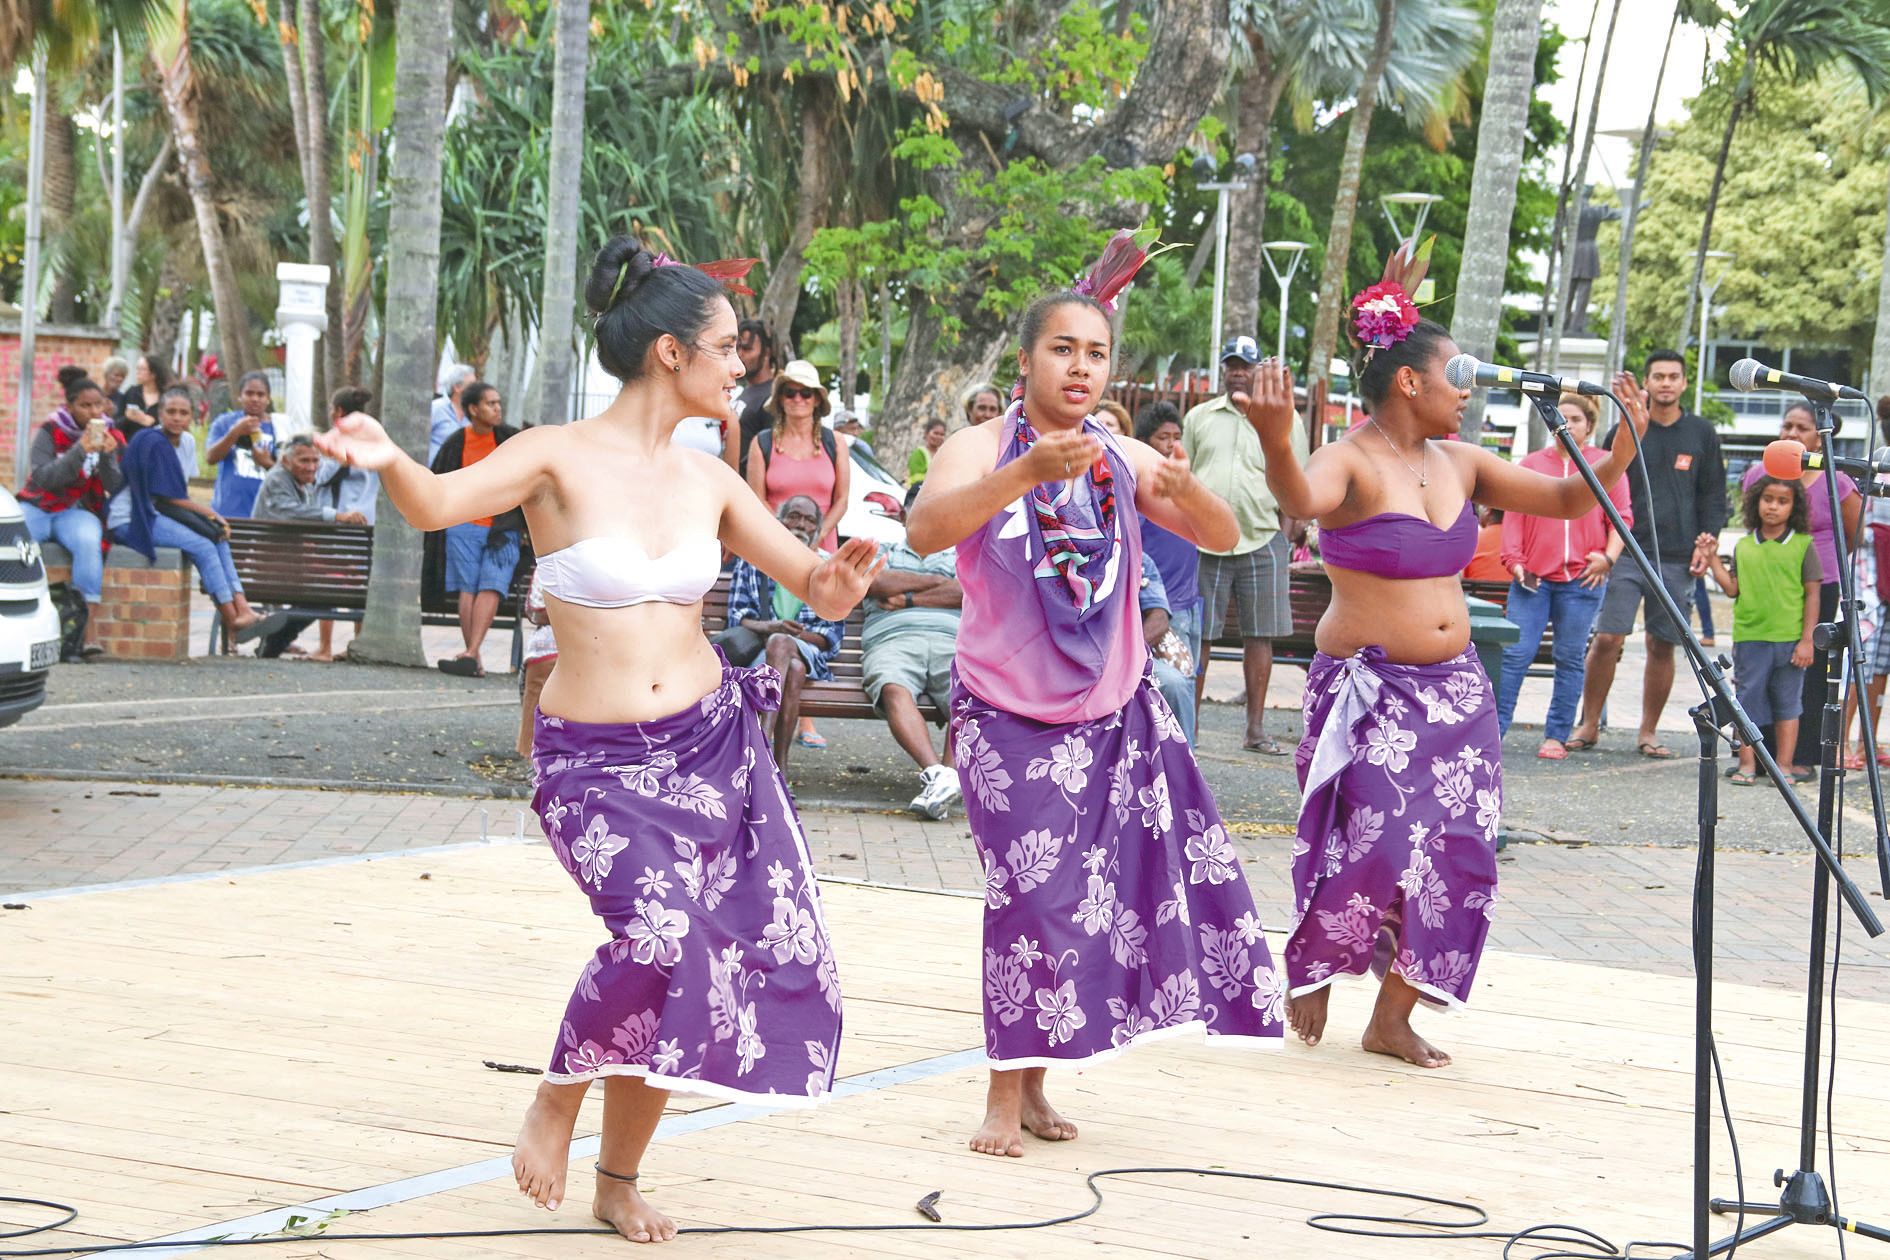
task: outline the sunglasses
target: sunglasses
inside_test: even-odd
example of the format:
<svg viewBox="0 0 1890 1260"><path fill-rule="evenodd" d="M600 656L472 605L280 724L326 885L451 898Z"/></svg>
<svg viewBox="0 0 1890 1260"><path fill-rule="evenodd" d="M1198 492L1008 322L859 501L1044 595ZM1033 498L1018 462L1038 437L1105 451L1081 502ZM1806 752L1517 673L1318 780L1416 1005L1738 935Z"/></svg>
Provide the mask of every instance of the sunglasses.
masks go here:
<svg viewBox="0 0 1890 1260"><path fill-rule="evenodd" d="M782 389L780 393L781 400L790 401L806 399L813 399L818 396L816 392L807 390L799 387L790 386Z"/></svg>

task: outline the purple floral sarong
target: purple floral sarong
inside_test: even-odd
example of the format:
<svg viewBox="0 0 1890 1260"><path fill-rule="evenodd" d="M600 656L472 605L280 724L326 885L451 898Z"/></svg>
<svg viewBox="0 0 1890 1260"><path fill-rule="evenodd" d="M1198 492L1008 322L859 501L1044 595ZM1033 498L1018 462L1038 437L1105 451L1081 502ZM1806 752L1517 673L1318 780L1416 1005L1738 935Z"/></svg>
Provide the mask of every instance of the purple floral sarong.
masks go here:
<svg viewBox="0 0 1890 1260"><path fill-rule="evenodd" d="M830 1091L841 1022L841 996L815 878L798 818L755 715L778 706L781 680L772 668L738 669L724 663L721 685L683 712L651 722L595 725L539 714L534 734L535 807L555 855L586 894L612 935L584 967L565 1014L545 1079L564 1084L613 1075L643 1075L651 1086L774 1105L808 1104Z"/></svg>
<svg viewBox="0 0 1890 1260"><path fill-rule="evenodd" d="M991 1064L1008 1069L1080 1062L1165 1035L1198 1030L1219 1044L1279 1044L1286 992L1269 954L1252 896L1215 804L1176 721L1147 672L1121 711L1087 722L1048 725L986 704L958 682L950 705L966 810L986 875L984 927L984 1021Z"/></svg>
<svg viewBox="0 0 1890 1260"><path fill-rule="evenodd" d="M1473 649L1433 665L1392 664L1375 645L1342 660L1318 653L1307 675L1305 733L1294 758L1303 794L1292 868L1297 907L1285 959L1294 996L1312 991L1342 976L1394 970L1432 1004L1460 1007L1469 993L1497 899L1495 844L1501 808L1500 739L1491 688Z"/></svg>

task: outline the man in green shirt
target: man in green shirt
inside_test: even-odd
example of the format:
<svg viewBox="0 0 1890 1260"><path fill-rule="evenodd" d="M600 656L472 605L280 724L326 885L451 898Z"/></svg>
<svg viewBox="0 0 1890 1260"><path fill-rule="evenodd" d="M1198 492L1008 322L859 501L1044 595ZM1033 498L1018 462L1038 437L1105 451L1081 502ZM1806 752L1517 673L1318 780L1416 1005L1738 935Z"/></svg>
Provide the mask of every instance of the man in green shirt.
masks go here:
<svg viewBox="0 0 1890 1260"><path fill-rule="evenodd" d="M1286 536L1289 526L1267 486L1264 456L1257 435L1243 413L1231 402L1232 395L1248 393L1261 352L1252 336L1235 336L1222 349L1223 394L1190 410L1183 420L1182 444L1195 475L1233 508L1242 535L1231 552L1200 552L1199 580L1203 599L1203 639L1211 643L1225 627L1229 600L1233 601L1242 640L1247 719L1244 747L1269 755L1282 755L1286 750L1264 731L1265 700L1272 668L1272 640L1292 632L1288 585L1290 559ZM1206 651L1196 674L1197 702L1205 694ZM1295 427L1295 454L1303 461L1308 452L1305 433Z"/></svg>

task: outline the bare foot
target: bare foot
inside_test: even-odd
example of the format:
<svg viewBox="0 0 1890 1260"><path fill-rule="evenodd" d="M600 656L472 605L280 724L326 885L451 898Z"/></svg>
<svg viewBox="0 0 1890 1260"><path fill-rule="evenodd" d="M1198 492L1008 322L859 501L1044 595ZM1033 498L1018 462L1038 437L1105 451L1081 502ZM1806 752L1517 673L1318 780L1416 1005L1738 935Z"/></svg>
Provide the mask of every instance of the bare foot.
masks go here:
<svg viewBox="0 0 1890 1260"><path fill-rule="evenodd" d="M515 1147L512 1163L519 1190L541 1207L556 1211L564 1197L570 1143L584 1092L582 1086L541 1084L528 1111Z"/></svg>
<svg viewBox="0 0 1890 1260"><path fill-rule="evenodd" d="M325 651L319 651L308 654L306 659L311 662L318 663L332 663L335 658L331 652Z"/></svg>
<svg viewBox="0 0 1890 1260"><path fill-rule="evenodd" d="M651 1205L634 1185L598 1175L592 1214L599 1220L617 1230L628 1241L643 1243L668 1242L676 1236L677 1228L673 1221Z"/></svg>
<svg viewBox="0 0 1890 1260"><path fill-rule="evenodd" d="M1366 1051L1398 1058L1423 1068L1441 1068L1449 1065L1452 1061L1449 1055L1431 1045L1414 1031L1407 1019L1388 1023L1381 1027L1380 1019L1376 1014L1363 1035L1361 1044Z"/></svg>
<svg viewBox="0 0 1890 1260"><path fill-rule="evenodd" d="M1049 1141L1069 1141L1078 1136L1077 1126L1063 1118L1048 1102L1040 1080L1033 1082L1027 1082L1022 1090L1020 1120L1023 1130L1042 1140Z"/></svg>
<svg viewBox="0 0 1890 1260"><path fill-rule="evenodd" d="M981 1127L968 1144L973 1151L990 1155L1021 1158L1024 1154L1021 1124L1021 1107L1016 1096L1012 1095L1007 1101L994 1097L988 1103L987 1115Z"/></svg>
<svg viewBox="0 0 1890 1260"><path fill-rule="evenodd" d="M1330 984L1308 993L1289 998L1287 1005L1289 1025L1307 1046L1317 1046L1321 1040L1326 1023L1330 991Z"/></svg>

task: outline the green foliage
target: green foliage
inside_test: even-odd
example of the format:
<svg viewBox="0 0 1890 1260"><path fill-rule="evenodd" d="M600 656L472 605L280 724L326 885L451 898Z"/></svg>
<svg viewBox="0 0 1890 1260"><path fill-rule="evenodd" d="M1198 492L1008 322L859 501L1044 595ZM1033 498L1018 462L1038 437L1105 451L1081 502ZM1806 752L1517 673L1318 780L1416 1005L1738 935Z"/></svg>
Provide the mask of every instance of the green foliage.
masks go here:
<svg viewBox="0 0 1890 1260"><path fill-rule="evenodd" d="M1733 252L1715 299L1714 339L1740 335L1774 347L1833 347L1867 355L1875 323L1877 287L1885 230L1885 190L1890 184L1890 118L1868 116L1856 89L1846 90L1834 73L1805 84L1775 86L1743 124L1732 153L1715 221L1713 247ZM1651 163L1645 197L1650 204L1637 220L1629 285L1627 330L1630 363L1656 345L1672 343L1685 304L1686 285L1728 106L1724 82L1712 85L1691 104L1692 116L1662 142ZM1600 239L1603 274L1612 277L1618 256L1619 224L1605 224ZM1597 294L1599 306L1611 305L1611 291ZM1708 282L1721 264L1709 262Z"/></svg>

